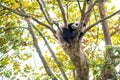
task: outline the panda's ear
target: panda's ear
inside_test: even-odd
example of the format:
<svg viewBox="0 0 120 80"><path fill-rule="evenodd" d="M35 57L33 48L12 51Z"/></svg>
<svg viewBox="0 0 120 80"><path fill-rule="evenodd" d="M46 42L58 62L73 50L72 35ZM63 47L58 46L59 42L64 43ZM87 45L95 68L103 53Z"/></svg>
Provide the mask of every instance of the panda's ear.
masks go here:
<svg viewBox="0 0 120 80"><path fill-rule="evenodd" d="M75 23L68 23L68 27L70 27Z"/></svg>

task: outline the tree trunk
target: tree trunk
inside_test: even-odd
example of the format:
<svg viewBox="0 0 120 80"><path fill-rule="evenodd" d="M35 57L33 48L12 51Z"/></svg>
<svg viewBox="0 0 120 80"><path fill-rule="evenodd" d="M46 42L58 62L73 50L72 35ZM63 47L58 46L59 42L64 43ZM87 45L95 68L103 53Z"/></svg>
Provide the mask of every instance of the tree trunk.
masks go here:
<svg viewBox="0 0 120 80"><path fill-rule="evenodd" d="M89 73L89 65L87 60L84 54L82 54L82 53L79 46L78 41L74 41L74 42L71 47L68 47L64 46L64 49L65 51L69 56L72 62L75 67L75 79L78 80L89 80L89 75L88 77Z"/></svg>
<svg viewBox="0 0 120 80"><path fill-rule="evenodd" d="M114 60L114 56L111 50L107 50L106 53L106 57L105 58L107 62L104 63L105 68L101 70L101 73L98 79L99 80L105 80L110 79L114 77L115 77L115 69L112 69L116 67L113 65ZM110 35L108 26L107 21L103 21L102 23L102 27L104 35L105 43L107 45L112 45ZM98 0L98 6L100 14L101 19L104 19L106 17L105 14L105 10L103 1L105 0Z"/></svg>
<svg viewBox="0 0 120 80"><path fill-rule="evenodd" d="M89 66L88 61L84 54L83 55L80 49L80 42L77 41L79 40L76 40L72 41L72 45L70 46L64 41L59 31L58 34L59 36L60 34L59 40L62 45L61 45L66 53L68 54L72 62L75 67L75 80L89 80Z"/></svg>

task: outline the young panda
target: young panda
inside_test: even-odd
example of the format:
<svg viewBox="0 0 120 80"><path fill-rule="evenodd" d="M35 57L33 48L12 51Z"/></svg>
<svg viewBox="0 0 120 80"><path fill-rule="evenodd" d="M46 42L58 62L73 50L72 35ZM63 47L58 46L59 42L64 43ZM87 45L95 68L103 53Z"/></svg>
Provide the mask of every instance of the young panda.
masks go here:
<svg viewBox="0 0 120 80"><path fill-rule="evenodd" d="M71 44L71 41L76 37L78 32L77 33L78 24L80 23L68 23L68 28L64 27L62 29L63 33L62 34L63 38L67 43Z"/></svg>
<svg viewBox="0 0 120 80"><path fill-rule="evenodd" d="M63 33L62 34L63 39L69 44L71 44L71 41L76 37L78 32L77 33L78 24L80 23L75 22L77 23L68 23L68 28L64 27L62 29Z"/></svg>
<svg viewBox="0 0 120 80"><path fill-rule="evenodd" d="M78 33L77 29L79 24L80 23L76 22L74 23L68 23L68 28L64 27L66 26L61 25L60 27L62 31L61 36L64 40L65 41L69 44L71 44L71 43L77 35ZM81 31L80 36L84 34L83 32L84 30L84 25ZM58 34L58 39L60 37ZM60 35L60 32L59 33Z"/></svg>

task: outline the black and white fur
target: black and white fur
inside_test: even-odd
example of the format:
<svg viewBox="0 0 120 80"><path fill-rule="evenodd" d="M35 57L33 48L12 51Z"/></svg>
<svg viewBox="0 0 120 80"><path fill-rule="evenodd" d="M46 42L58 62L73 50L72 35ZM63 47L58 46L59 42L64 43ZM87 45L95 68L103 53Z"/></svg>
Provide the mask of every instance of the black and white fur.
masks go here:
<svg viewBox="0 0 120 80"><path fill-rule="evenodd" d="M68 23L68 28L64 27L62 29L62 33L63 31L62 35L63 39L69 44L71 44L71 41L76 37L78 32L77 33L78 23Z"/></svg>
<svg viewBox="0 0 120 80"><path fill-rule="evenodd" d="M62 31L61 36L63 39L65 41L69 44L72 44L70 43L74 40L78 33L77 28L78 30L79 24L80 23L76 22L74 23L68 23L68 27L66 27L62 25L60 26L61 30ZM83 33L85 28L84 26L81 30L80 36L84 34ZM58 39L60 36L58 35L57 35Z"/></svg>

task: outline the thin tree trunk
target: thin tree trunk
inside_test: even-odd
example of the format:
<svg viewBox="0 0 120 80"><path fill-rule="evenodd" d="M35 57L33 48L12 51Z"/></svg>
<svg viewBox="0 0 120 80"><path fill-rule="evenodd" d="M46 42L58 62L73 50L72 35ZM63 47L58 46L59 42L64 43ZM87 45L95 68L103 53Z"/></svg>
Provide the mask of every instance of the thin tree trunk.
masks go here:
<svg viewBox="0 0 120 80"><path fill-rule="evenodd" d="M31 26L31 24L27 19L28 29L29 31L33 40L33 44L36 50L37 51L40 58L47 73L52 79L52 80L58 80L54 74L53 74L46 61L44 58L44 56L43 56L38 44L38 42L34 33ZM52 77L53 77L54 78L52 78Z"/></svg>
<svg viewBox="0 0 120 80"><path fill-rule="evenodd" d="M115 77L115 71L116 70L112 69L116 67L113 65L114 60L114 56L111 50L107 50L106 53L106 54L105 58L107 62L104 63L104 66L105 68L101 70L101 73L99 77L98 76L98 80L105 80L110 79L114 77ZM112 45L110 35L108 26L107 21L103 21L102 23L102 27L104 35L105 43L107 45ZM105 0L98 0L98 6L100 14L101 19L104 19L106 17L105 14L105 10L103 1Z"/></svg>

